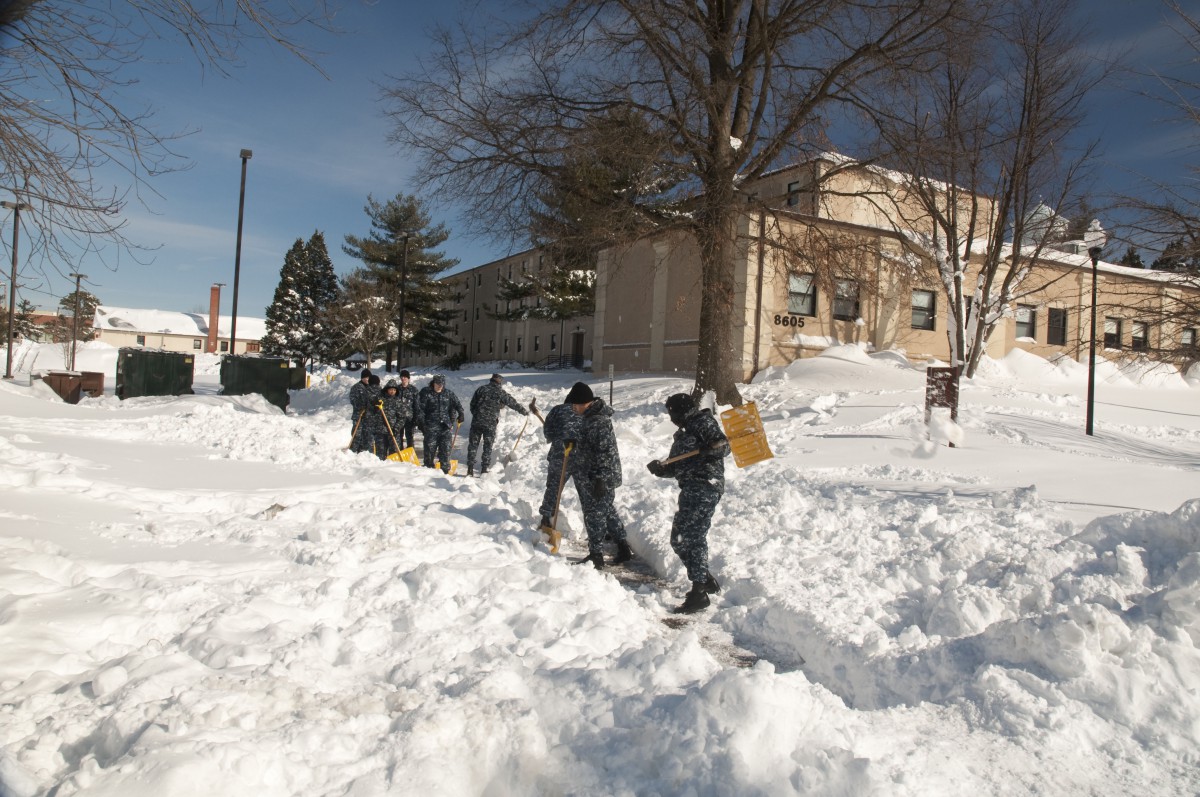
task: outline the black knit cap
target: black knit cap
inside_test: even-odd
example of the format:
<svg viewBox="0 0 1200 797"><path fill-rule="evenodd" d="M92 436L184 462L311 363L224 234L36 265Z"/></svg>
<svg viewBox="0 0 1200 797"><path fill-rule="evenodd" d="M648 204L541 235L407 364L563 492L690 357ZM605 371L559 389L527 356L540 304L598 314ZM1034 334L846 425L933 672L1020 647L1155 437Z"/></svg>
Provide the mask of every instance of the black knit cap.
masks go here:
<svg viewBox="0 0 1200 797"><path fill-rule="evenodd" d="M371 370L364 368L360 374L360 378L368 378L372 376Z"/></svg>
<svg viewBox="0 0 1200 797"><path fill-rule="evenodd" d="M400 377L406 377L411 378L409 371L405 370L401 370L399 374Z"/></svg>
<svg viewBox="0 0 1200 797"><path fill-rule="evenodd" d="M504 377L498 373L493 373L491 377L491 381L498 383L504 382Z"/></svg>
<svg viewBox="0 0 1200 797"><path fill-rule="evenodd" d="M691 395L686 393L679 393L671 395L666 401L665 405L671 420L680 426L685 418L693 412L697 405L695 398Z"/></svg>
<svg viewBox="0 0 1200 797"><path fill-rule="evenodd" d="M444 385L446 383L446 379L444 375L440 374L436 374L432 377L431 384L440 384Z"/></svg>
<svg viewBox="0 0 1200 797"><path fill-rule="evenodd" d="M576 382L571 389L565 398L564 403L571 404L585 404L594 400L594 395L590 387L586 384L582 382Z"/></svg>

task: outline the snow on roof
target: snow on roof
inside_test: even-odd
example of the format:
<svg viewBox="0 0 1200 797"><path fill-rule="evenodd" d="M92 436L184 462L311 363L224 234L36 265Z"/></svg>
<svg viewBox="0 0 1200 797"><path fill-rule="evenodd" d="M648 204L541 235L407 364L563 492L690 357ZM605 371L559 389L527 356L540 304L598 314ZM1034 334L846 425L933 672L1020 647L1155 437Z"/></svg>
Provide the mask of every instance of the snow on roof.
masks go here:
<svg viewBox="0 0 1200 797"><path fill-rule="evenodd" d="M101 305L96 308L93 325L95 329L199 337L206 337L209 333L209 319L208 314L125 308ZM266 335L266 321L262 318L238 316L237 331L243 336L238 340L257 340ZM218 337L228 337L232 324L232 316L218 316Z"/></svg>

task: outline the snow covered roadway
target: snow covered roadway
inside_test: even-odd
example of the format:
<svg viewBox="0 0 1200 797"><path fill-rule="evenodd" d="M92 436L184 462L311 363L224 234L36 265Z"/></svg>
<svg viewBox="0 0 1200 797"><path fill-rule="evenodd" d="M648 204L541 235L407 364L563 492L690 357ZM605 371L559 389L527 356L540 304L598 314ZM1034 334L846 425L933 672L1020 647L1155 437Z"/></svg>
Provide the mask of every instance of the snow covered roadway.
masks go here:
<svg viewBox="0 0 1200 797"><path fill-rule="evenodd" d="M688 586L667 541L676 490L645 472L644 462L665 454L672 430L660 403L688 383L667 376L619 379L613 401L626 482L617 497L636 554L658 576L636 585L549 554L533 524L544 476L544 443L528 431L513 463L477 480L347 453L349 375L296 394L288 415L255 398L91 399L74 408L48 400L41 385L0 384L0 795L38 795L608 795L1191 795L1200 791L1200 488L1200 419L1194 386L1107 374L1099 390L1097 439L1083 437L1076 365L1011 360L964 387L959 427L934 427L961 444L952 450L924 439L921 371L847 347L766 375L744 392L760 406L777 459L731 472L709 543L723 590L703 617L673 629L662 622ZM551 407L578 376L507 371L514 396ZM449 387L466 398L495 368L449 373ZM583 532L571 487L563 511L569 548ZM523 418L502 414L497 453L506 455Z"/></svg>

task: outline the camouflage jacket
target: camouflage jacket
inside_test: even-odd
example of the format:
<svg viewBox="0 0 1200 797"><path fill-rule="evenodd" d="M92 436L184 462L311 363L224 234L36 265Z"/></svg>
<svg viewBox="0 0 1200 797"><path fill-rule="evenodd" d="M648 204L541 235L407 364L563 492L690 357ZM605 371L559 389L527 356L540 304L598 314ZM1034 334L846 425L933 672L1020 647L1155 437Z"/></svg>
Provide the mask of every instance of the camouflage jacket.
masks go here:
<svg viewBox="0 0 1200 797"><path fill-rule="evenodd" d="M372 406L377 398L379 393L378 389L363 383L361 381L352 386L349 392L349 398L352 408L354 419L357 420L362 412Z"/></svg>
<svg viewBox="0 0 1200 797"><path fill-rule="evenodd" d="M669 458L700 449L700 454L664 466L665 475L676 478L682 488L703 484L724 491L724 457L730 453L730 443L710 409L697 409L687 416L682 427L675 432Z"/></svg>
<svg viewBox="0 0 1200 797"><path fill-rule="evenodd" d="M574 413L570 404L561 404L552 408L546 415L543 430L545 436L551 447L548 453L548 458L552 460L560 459L563 453L565 442L578 440L581 426L581 417Z"/></svg>
<svg viewBox="0 0 1200 797"><path fill-rule="evenodd" d="M568 469L578 484L591 484L600 480L609 490L614 489L622 484L622 470L617 443L611 419L613 411L602 399L595 399L581 417L578 438L568 460Z"/></svg>
<svg viewBox="0 0 1200 797"><path fill-rule="evenodd" d="M419 411L416 416L418 425L424 430L430 431L440 428L453 428L464 416L463 408L458 398L449 388L445 388L439 393L433 390L431 386L427 386L419 391L418 404Z"/></svg>
<svg viewBox="0 0 1200 797"><path fill-rule="evenodd" d="M493 428L497 425L501 409L504 405L516 411L522 415L528 415L528 410L520 404L498 384L489 381L475 391L470 402L470 410L472 414L472 426L489 427Z"/></svg>

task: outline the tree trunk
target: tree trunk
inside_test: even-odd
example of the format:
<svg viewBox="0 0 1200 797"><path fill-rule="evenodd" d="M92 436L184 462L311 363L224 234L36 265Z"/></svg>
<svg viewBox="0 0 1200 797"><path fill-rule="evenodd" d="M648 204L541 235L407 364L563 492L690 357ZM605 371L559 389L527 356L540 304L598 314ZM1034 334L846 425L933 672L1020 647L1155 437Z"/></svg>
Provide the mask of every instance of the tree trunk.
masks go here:
<svg viewBox="0 0 1200 797"><path fill-rule="evenodd" d="M741 317L740 308L734 308L735 282L732 255L735 250L733 212L720 208L702 220L696 231L702 267L702 285L695 389L699 392L714 390L717 404L742 405L743 400L736 386L740 373L741 357L734 344L732 319Z"/></svg>

